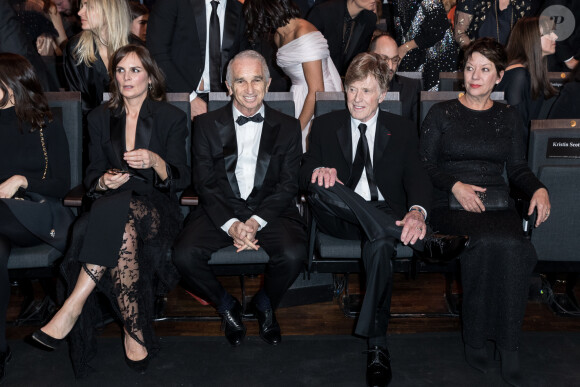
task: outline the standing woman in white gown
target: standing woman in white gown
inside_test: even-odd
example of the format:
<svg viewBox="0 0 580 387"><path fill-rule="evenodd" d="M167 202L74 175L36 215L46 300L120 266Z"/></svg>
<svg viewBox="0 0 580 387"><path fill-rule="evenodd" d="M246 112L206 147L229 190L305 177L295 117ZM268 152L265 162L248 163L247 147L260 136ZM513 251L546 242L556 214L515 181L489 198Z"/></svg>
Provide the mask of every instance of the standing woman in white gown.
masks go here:
<svg viewBox="0 0 580 387"><path fill-rule="evenodd" d="M278 48L277 55L277 63L293 82L290 91L294 93L295 115L299 120L301 125L303 150L306 150L306 139L314 112L316 91L343 91L342 82L339 74L330 57L327 41L314 25L300 17L300 12L297 6L290 0L245 0L243 9L247 25L247 33L249 41L255 41L262 36L274 31L274 42Z"/></svg>

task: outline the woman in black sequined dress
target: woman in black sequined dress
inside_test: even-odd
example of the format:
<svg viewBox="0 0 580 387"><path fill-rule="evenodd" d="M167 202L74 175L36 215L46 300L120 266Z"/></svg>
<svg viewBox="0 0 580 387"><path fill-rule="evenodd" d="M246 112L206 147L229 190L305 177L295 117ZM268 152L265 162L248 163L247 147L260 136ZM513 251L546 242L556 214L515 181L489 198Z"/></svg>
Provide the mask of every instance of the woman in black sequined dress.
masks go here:
<svg viewBox="0 0 580 387"><path fill-rule="evenodd" d="M453 33L442 2L438 0L397 0L394 18L395 22L396 38L399 48L399 55L402 59L398 71L423 72L424 90L439 90L439 73L456 71L457 65L458 47L453 37Z"/></svg>
<svg viewBox="0 0 580 387"><path fill-rule="evenodd" d="M460 256L463 295L462 318L466 360L473 367L483 372L488 370L486 342L492 339L501 355L502 377L513 386L522 383L518 357L519 335L527 301L529 279L537 259L535 251L529 240L524 238L520 219L509 196L509 187L502 175L505 167L510 183L531 197L529 214L537 210L536 228L549 217L550 205L547 190L528 168L521 136L521 121L515 109L490 100L490 95L493 88L503 75L507 57L502 46L491 38L478 39L466 49L466 64L464 70L466 94L458 99L439 103L431 108L422 126L420 153L435 189L433 207L430 215L432 228L442 233L470 235L470 244Z"/></svg>

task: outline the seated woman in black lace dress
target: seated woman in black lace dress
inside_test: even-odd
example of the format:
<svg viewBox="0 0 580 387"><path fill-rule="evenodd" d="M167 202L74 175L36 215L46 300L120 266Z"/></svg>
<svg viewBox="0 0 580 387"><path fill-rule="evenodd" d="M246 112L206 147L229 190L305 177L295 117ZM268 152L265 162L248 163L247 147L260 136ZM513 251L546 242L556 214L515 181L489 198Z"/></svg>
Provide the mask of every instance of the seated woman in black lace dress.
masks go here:
<svg viewBox="0 0 580 387"><path fill-rule="evenodd" d="M6 342L5 331L6 315L10 293L10 287L7 266L12 247L29 247L47 243L61 251L65 250L68 229L73 219L72 212L62 206L60 200L70 188L70 166L68 144L62 124L53 117L32 65L22 56L4 52L0 56L0 384L4 376L6 364L11 354Z"/></svg>
<svg viewBox="0 0 580 387"><path fill-rule="evenodd" d="M550 204L547 190L529 169L525 157L525 149L521 135L521 120L516 110L503 104L494 102L489 98L493 88L505 73L506 53L502 45L491 38L481 38L466 48L464 73L466 93L458 99L439 103L433 106L424 120L420 142L421 155L434 187L434 201L430 215L432 228L444 233L470 235L470 242L460 257L463 292L462 317L466 360L473 367L483 372L488 371L487 340L493 340L501 356L501 375L511 385L522 385L518 356L519 335L526 307L530 276L537 260L534 248L528 239L524 238L521 221L509 196L509 186L502 175L505 167L510 184L531 197L528 214L537 211L536 227L548 219Z"/></svg>
<svg viewBox="0 0 580 387"><path fill-rule="evenodd" d="M92 291L96 287L109 298L123 325L125 356L128 365L138 371L144 371L151 357L158 349L152 326L152 320L155 286L159 282L169 284L168 276L177 273L166 259L168 250L179 228L181 216L175 192L189 185L190 169L186 163L186 113L161 100L165 97L162 74L145 47L129 45L119 49L113 56L111 63L112 97L108 104L100 106L89 114L89 164L84 181L89 197L94 200L90 212L82 215L75 225L71 245L61 269L67 283L69 295L63 306L49 323L33 334L33 338L52 349L71 332L71 356L76 375L80 378L86 374L88 362L94 354L94 322L99 310Z"/></svg>

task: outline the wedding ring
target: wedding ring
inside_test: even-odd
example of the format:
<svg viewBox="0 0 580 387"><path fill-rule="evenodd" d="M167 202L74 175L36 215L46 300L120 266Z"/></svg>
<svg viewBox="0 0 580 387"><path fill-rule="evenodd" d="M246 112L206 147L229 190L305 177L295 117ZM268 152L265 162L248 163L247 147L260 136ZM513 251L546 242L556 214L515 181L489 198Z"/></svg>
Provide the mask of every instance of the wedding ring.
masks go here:
<svg viewBox="0 0 580 387"><path fill-rule="evenodd" d="M146 165L144 161L142 161L142 163L141 167L144 168L145 168Z"/></svg>

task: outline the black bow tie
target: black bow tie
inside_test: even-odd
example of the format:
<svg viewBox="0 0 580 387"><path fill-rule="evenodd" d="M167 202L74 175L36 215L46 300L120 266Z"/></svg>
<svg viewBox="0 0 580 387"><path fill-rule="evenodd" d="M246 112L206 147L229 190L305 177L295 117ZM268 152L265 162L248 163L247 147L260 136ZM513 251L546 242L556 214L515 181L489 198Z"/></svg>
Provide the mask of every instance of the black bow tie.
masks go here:
<svg viewBox="0 0 580 387"><path fill-rule="evenodd" d="M248 117L241 115L236 119L236 123L239 125L243 125L250 121L259 123L263 121L264 121L264 119L260 113L258 113L251 117Z"/></svg>

